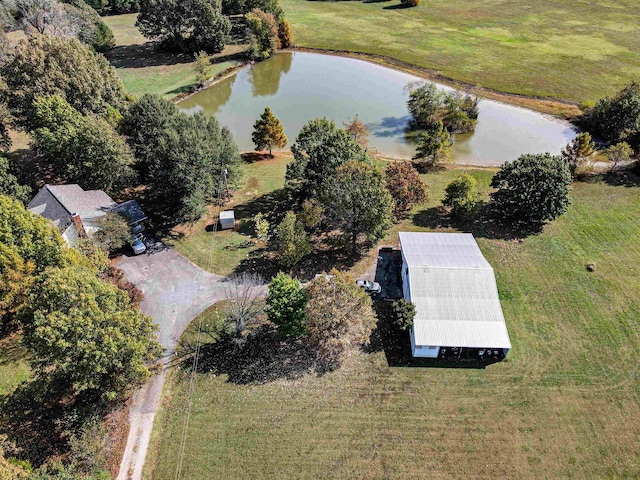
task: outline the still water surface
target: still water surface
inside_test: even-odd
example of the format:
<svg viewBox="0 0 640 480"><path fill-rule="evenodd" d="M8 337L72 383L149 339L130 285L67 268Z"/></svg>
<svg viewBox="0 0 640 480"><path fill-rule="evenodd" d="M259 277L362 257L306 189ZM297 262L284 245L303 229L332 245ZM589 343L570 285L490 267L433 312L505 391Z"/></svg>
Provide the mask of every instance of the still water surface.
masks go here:
<svg viewBox="0 0 640 480"><path fill-rule="evenodd" d="M303 125L310 119L325 116L339 125L358 114L370 131L370 145L383 154L396 157L411 157L416 150L404 133L410 118L406 104L408 96L403 90L406 84L420 79L412 75L360 60L320 54L297 52L284 52L276 55L268 60L243 69L236 74L183 101L180 106L190 112L204 111L208 115L215 115L219 122L230 129L241 150L252 150L254 146L251 141L252 126L266 106L270 106L274 113L282 122L290 145ZM513 160L523 153L560 153L561 148L571 141L576 134L569 124L529 110L483 99L479 105L479 118L475 132L455 136L452 155L457 163L485 165L499 165L507 160Z"/></svg>

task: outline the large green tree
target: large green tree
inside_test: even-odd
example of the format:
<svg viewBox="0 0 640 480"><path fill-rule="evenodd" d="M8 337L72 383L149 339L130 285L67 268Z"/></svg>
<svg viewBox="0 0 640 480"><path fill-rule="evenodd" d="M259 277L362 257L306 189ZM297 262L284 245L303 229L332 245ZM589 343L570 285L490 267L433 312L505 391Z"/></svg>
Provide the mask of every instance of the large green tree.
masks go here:
<svg viewBox="0 0 640 480"><path fill-rule="evenodd" d="M10 161L6 156L0 154L0 195L5 195L17 200L25 204L29 201L31 190L28 186L22 185L18 181L17 177L13 174Z"/></svg>
<svg viewBox="0 0 640 480"><path fill-rule="evenodd" d="M408 108L412 116L412 127L419 129L426 129L441 121L448 131L454 133L468 132L474 129L479 113L478 106L479 100L476 96L456 91L448 92L440 89L432 82L415 82L407 85L406 89L409 93Z"/></svg>
<svg viewBox="0 0 640 480"><path fill-rule="evenodd" d="M371 333L376 323L376 318L372 308L372 302L369 296L359 287L355 283L354 279L347 272L340 272L333 270L330 276L321 275L312 281L307 288L307 325L310 342L322 357L330 361L339 360L341 356L351 348L356 347L369 341Z"/></svg>
<svg viewBox="0 0 640 480"><path fill-rule="evenodd" d="M154 213L169 223L175 223L198 220L204 212L207 203L216 201L224 192L223 173L226 169L226 176L231 188L236 185L240 177L241 158L237 147L228 129L222 128L214 118L207 119L203 114L188 115L180 111L169 121L169 125L157 138L153 148L153 162L150 166L148 175L149 197L155 209Z"/></svg>
<svg viewBox="0 0 640 480"><path fill-rule="evenodd" d="M367 157L361 146L344 130L337 128L334 122L324 118L318 118L308 122L301 129L291 150L295 159L287 165L286 180L288 187L294 190L304 199L316 196L326 181L334 176L337 168L350 161L367 161Z"/></svg>
<svg viewBox="0 0 640 480"><path fill-rule="evenodd" d="M522 155L516 160L512 162L506 162L494 176L490 185L497 190L491 194L491 200L494 207L504 220L517 227L527 229L539 229L548 221L552 220L565 213L570 203L569 193L571 182L571 176L567 162L562 157L545 154L528 154Z"/></svg>
<svg viewBox="0 0 640 480"><path fill-rule="evenodd" d="M451 161L452 160L451 151L452 142L449 133L441 121L439 120L427 126L426 126L419 136L418 143L416 147L416 153L413 158L414 161L418 161L426 166L432 166Z"/></svg>
<svg viewBox="0 0 640 480"><path fill-rule="evenodd" d="M83 116L58 95L37 98L34 104L34 116L31 123L36 127L34 134L34 148L57 166L59 173L65 180L79 183L85 188L102 189L110 193L131 184L134 174L132 167L134 159L127 145L110 124L105 120L94 115Z"/></svg>
<svg viewBox="0 0 640 480"><path fill-rule="evenodd" d="M609 143L617 143L623 141L631 143L634 148L640 148L640 82L633 81L614 96L601 99L585 116L585 122L590 131Z"/></svg>
<svg viewBox="0 0 640 480"><path fill-rule="evenodd" d="M159 355L161 349L153 334L155 327L151 319L133 308L126 293L116 287L97 278L92 271L82 267L50 268L38 278L31 289L30 299L20 314L24 329L23 340L30 352L30 362L37 375L53 376L60 391L75 395L85 393L91 396L110 399L115 398L144 381L150 374L147 364Z"/></svg>
<svg viewBox="0 0 640 480"><path fill-rule="evenodd" d="M268 148L270 157L272 155L272 147L283 148L288 141L281 123L279 119L274 116L269 106L267 106L261 116L254 124L254 130L252 134L252 138L257 150L261 150Z"/></svg>
<svg viewBox="0 0 640 480"><path fill-rule="evenodd" d="M251 45L249 54L252 59L259 60L263 60L270 57L281 46L280 42L277 22L273 15L256 8L252 10L246 17L250 35Z"/></svg>
<svg viewBox="0 0 640 480"><path fill-rule="evenodd" d="M0 72L7 84L0 97L4 97L18 125L32 129L33 107L36 97L58 94L82 114L94 113L100 115L106 114L109 106L121 110L127 105L127 97L122 83L115 70L102 55L95 53L76 39L38 35L34 35L18 44L11 59L0 68Z"/></svg>
<svg viewBox="0 0 640 480"><path fill-rule="evenodd" d="M159 40L164 49L193 53L203 50L212 53L222 51L231 28L230 20L222 15L220 3L214 0L141 0L139 13L136 25L147 38Z"/></svg>
<svg viewBox="0 0 640 480"><path fill-rule="evenodd" d="M393 201L386 188L384 178L379 169L365 162L350 161L336 169L335 174L326 180L320 198L323 207L326 220L332 227L340 229L343 235L344 243L350 245L353 253L357 251L360 237L365 239L365 245L370 246L382 237L391 224Z"/></svg>
<svg viewBox="0 0 640 480"><path fill-rule="evenodd" d="M298 337L306 333L307 328L306 321L306 308L307 298L304 290L299 281L280 271L271 281L268 287L268 294L266 300L265 310L268 320L275 325L282 336L292 338Z"/></svg>

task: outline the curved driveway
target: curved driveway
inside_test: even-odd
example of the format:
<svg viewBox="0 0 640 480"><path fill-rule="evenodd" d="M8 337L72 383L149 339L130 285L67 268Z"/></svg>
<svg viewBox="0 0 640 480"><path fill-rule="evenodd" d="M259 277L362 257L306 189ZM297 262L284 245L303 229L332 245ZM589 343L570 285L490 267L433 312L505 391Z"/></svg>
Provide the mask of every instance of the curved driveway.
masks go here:
<svg viewBox="0 0 640 480"><path fill-rule="evenodd" d="M118 265L125 273L128 279L136 285L145 295L145 299L141 306L141 311L150 316L159 327L158 338L165 350L165 367L161 373L150 378L148 382L134 393L130 413L130 429L124 454L120 466L118 480L140 480L149 443L155 415L165 378L167 364L173 354L181 334L192 319L208 307L224 297L224 292L220 281L223 277L205 272L172 249L157 241L154 245L150 243L146 253L138 256L123 257Z"/></svg>

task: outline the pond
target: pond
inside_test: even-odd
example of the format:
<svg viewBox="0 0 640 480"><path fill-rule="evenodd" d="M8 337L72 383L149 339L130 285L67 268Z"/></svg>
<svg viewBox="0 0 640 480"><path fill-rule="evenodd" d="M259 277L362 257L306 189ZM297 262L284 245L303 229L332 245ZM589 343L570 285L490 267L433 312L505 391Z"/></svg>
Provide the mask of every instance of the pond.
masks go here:
<svg viewBox="0 0 640 480"><path fill-rule="evenodd" d="M251 136L253 124L266 106L270 106L276 116L282 121L290 147L302 126L310 119L325 116L340 125L357 114L370 130L370 145L380 153L391 157L410 158L416 150L404 133L410 118L406 104L409 95L403 91L407 84L421 78L361 60L321 54L297 52L282 52L267 60L248 67L183 101L180 106L189 112L203 111L208 115L215 115L218 120L229 128L241 150L253 150ZM480 165L499 165L508 160L515 160L520 154L549 152L555 155L577 135L570 124L536 112L490 100L482 100L479 105L479 118L475 132L454 136L453 159L458 163Z"/></svg>

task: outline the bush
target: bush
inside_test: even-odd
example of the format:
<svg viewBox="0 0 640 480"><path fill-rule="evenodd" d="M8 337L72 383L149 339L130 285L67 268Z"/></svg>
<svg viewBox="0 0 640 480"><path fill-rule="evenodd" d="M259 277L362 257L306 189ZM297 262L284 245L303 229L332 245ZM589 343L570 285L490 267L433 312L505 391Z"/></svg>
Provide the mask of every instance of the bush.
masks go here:
<svg viewBox="0 0 640 480"><path fill-rule="evenodd" d="M480 199L480 195L477 189L477 184L476 179L469 175L464 174L459 176L448 184L445 189L445 196L442 202L444 205L451 208L451 213L456 216L474 213L477 209Z"/></svg>
<svg viewBox="0 0 640 480"><path fill-rule="evenodd" d="M265 310L269 321L276 325L281 335L285 337L298 337L306 333L306 310L307 298L304 290L299 281L290 277L281 271L277 276L273 278L269 286Z"/></svg>
<svg viewBox="0 0 640 480"><path fill-rule="evenodd" d="M506 162L494 176L490 186L497 189L491 196L492 204L506 221L519 228L536 230L542 227L545 222L552 220L565 213L570 203L569 194L571 182L571 176L567 162L562 157L545 154L526 154L521 156L513 162Z"/></svg>
<svg viewBox="0 0 640 480"><path fill-rule="evenodd" d="M386 187L392 197L394 204L394 216L399 219L416 204L424 203L428 199L429 187L410 162L396 162L388 164L385 174Z"/></svg>
<svg viewBox="0 0 640 480"><path fill-rule="evenodd" d="M403 299L399 299L392 304L392 322L395 327L402 331L406 331L412 327L416 311L414 304Z"/></svg>

